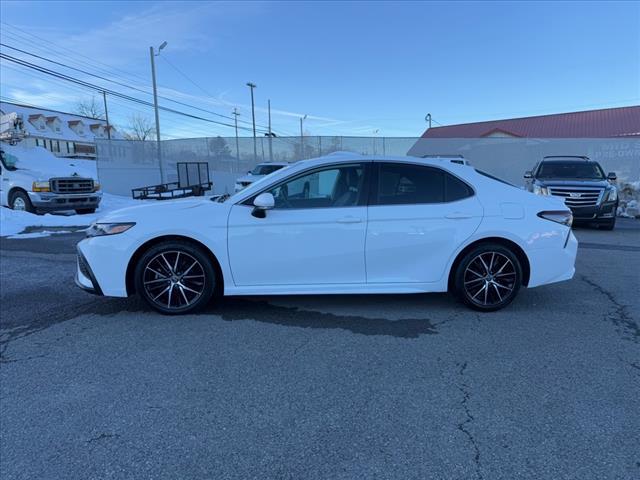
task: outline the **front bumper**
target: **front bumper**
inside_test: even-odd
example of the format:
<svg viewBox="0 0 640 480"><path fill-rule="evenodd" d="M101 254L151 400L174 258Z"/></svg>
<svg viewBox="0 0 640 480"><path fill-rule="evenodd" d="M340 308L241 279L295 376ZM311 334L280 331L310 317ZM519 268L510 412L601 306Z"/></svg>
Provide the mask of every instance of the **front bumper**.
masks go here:
<svg viewBox="0 0 640 480"><path fill-rule="evenodd" d="M102 198L102 192L78 194L61 194L45 192L41 193L33 192L28 192L30 200L35 209L41 211L59 211L79 209L90 209L97 208Z"/></svg>
<svg viewBox="0 0 640 480"><path fill-rule="evenodd" d="M75 280L76 285L89 293L97 295L103 295L102 290L93 273L86 259L79 248L77 250L77 266Z"/></svg>
<svg viewBox="0 0 640 480"><path fill-rule="evenodd" d="M569 207L573 214L574 222L587 222L610 221L616 214L617 202L606 202L599 205L588 207Z"/></svg>

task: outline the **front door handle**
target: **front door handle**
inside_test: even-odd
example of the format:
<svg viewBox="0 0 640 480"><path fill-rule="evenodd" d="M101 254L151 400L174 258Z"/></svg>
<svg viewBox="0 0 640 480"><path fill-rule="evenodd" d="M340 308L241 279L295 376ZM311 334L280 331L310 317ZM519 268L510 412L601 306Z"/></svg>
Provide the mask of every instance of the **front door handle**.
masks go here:
<svg viewBox="0 0 640 480"><path fill-rule="evenodd" d="M346 224L358 223L362 222L362 219L357 217L350 216L345 217L340 218L336 221L339 223Z"/></svg>
<svg viewBox="0 0 640 480"><path fill-rule="evenodd" d="M461 212L453 212L444 216L446 217L444 218L453 219L467 219L472 218L472 215L467 213Z"/></svg>

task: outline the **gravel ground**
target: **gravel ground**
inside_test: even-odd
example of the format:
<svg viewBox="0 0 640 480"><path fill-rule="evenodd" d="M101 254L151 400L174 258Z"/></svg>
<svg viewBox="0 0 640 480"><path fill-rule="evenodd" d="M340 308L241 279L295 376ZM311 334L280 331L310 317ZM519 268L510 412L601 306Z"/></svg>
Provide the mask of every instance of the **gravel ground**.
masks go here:
<svg viewBox="0 0 640 480"><path fill-rule="evenodd" d="M508 309L491 314L474 314L443 294L256 298L228 299L201 314L175 318L152 314L137 298L109 299L89 296L73 286L74 246L81 234L63 234L45 238L0 240L0 431L0 476L4 479L93 479L355 478L540 479L628 479L640 477L640 299L640 221L621 220L616 231L576 230L580 243L576 277L569 282L524 291Z"/></svg>

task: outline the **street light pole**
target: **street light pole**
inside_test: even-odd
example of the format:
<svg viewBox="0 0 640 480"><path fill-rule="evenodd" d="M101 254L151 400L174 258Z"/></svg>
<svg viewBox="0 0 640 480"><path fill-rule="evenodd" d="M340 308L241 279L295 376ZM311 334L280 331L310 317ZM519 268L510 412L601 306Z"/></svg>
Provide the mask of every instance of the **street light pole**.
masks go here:
<svg viewBox="0 0 640 480"><path fill-rule="evenodd" d="M106 93L107 92L103 91L103 99L104 105L105 117L107 130L107 134L109 141L111 138L111 134L110 132L111 128L109 122L108 111L107 106Z"/></svg>
<svg viewBox="0 0 640 480"><path fill-rule="evenodd" d="M268 126L269 148L269 160L273 162L272 136L273 136L271 128L271 108L270 99L268 99Z"/></svg>
<svg viewBox="0 0 640 480"><path fill-rule="evenodd" d="M234 109L232 113L234 115L235 127L235 132L236 152L237 166L239 169L239 158L240 160L239 152L239 148L238 127L238 118L237 118L240 114L235 106Z"/></svg>
<svg viewBox="0 0 640 480"><path fill-rule="evenodd" d="M157 149L157 156L159 164L161 183L165 183L164 169L163 169L161 153L160 133L159 114L157 92L155 64L155 56L159 55L160 51L166 47L167 43L165 40L158 48L158 53L154 53L154 49L152 45L150 48L150 56L153 90L156 133Z"/></svg>
<svg viewBox="0 0 640 480"><path fill-rule="evenodd" d="M256 133L255 114L254 93L254 89L258 86L251 82L247 82L247 86L250 88L251 94L252 117L253 127L253 135L254 157L254 161L257 161L257 154Z"/></svg>
<svg viewBox="0 0 640 480"><path fill-rule="evenodd" d="M303 125L303 121L308 117L305 113L304 117L300 117L300 135L301 155L302 159L306 158L305 157L304 148L304 142Z"/></svg>

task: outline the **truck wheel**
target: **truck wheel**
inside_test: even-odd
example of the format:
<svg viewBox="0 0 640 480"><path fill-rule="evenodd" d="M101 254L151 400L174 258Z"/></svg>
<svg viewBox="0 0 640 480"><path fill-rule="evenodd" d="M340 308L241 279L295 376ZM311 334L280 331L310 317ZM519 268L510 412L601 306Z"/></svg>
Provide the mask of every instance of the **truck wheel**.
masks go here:
<svg viewBox="0 0 640 480"><path fill-rule="evenodd" d="M76 214L80 215L85 214L92 214L96 212L96 208L86 208L84 209L77 209L75 210Z"/></svg>
<svg viewBox="0 0 640 480"><path fill-rule="evenodd" d="M20 190L18 190L12 193L9 201L9 205L11 209L19 211L25 211L31 213L35 213L35 210L27 194Z"/></svg>

